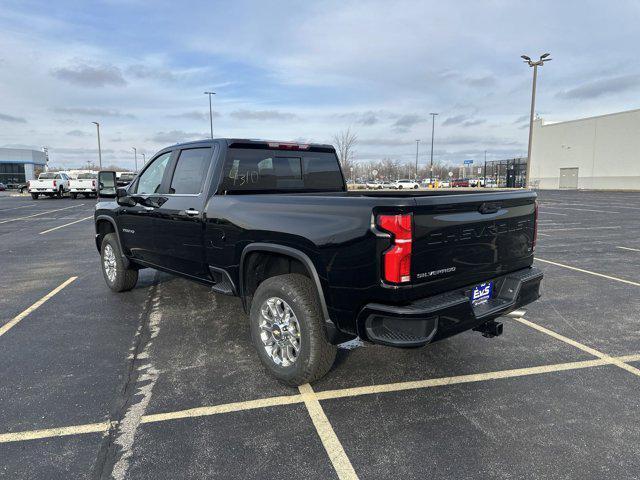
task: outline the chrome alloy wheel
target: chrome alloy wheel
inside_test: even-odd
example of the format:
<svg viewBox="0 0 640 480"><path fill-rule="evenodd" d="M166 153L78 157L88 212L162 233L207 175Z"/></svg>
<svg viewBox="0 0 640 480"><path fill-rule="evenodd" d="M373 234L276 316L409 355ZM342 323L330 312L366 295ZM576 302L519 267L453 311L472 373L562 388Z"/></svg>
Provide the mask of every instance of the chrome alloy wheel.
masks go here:
<svg viewBox="0 0 640 480"><path fill-rule="evenodd" d="M301 336L299 323L295 314L289 305L283 299L276 297L270 297L261 305L260 332L260 336L267 354L276 365L287 367L291 365L297 360L301 346Z"/></svg>
<svg viewBox="0 0 640 480"><path fill-rule="evenodd" d="M105 245L103 262L105 274L110 282L113 283L116 277L116 259L114 251L110 244Z"/></svg>

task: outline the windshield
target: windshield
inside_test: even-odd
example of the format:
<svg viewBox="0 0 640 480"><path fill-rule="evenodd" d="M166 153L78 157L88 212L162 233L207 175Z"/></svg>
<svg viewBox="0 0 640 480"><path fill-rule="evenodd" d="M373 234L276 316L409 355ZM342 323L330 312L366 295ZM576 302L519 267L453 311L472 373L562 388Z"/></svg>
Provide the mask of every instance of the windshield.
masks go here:
<svg viewBox="0 0 640 480"><path fill-rule="evenodd" d="M343 179L335 153L307 151L292 151L257 149L229 148L225 161L221 189L226 192L253 191L340 191L344 190Z"/></svg>

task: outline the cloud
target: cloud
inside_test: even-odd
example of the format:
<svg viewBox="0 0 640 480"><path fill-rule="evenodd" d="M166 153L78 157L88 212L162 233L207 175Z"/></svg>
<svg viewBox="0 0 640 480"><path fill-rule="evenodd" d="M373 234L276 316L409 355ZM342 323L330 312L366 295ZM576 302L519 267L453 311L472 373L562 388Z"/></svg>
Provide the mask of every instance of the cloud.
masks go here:
<svg viewBox="0 0 640 480"><path fill-rule="evenodd" d="M491 75L485 75L487 76L475 77L470 77L463 79L463 82L473 87L489 87L494 86L497 82L495 77Z"/></svg>
<svg viewBox="0 0 640 480"><path fill-rule="evenodd" d="M83 131L79 130L73 130L68 132L67 131L66 135L78 137L85 137L89 136L89 134Z"/></svg>
<svg viewBox="0 0 640 480"><path fill-rule="evenodd" d="M209 137L209 135L205 133L190 132L186 132L181 130L174 130L166 132L159 132L152 136L149 140L157 143L166 144L172 144L179 143L187 141L204 139Z"/></svg>
<svg viewBox="0 0 640 480"><path fill-rule="evenodd" d="M54 107L53 110L56 113L71 115L93 116L97 118L102 117L116 117L133 119L135 116L131 114L121 112L117 110L88 107Z"/></svg>
<svg viewBox="0 0 640 480"><path fill-rule="evenodd" d="M515 125L520 124L523 122L528 122L530 118L530 116L528 113L527 115L523 115L514 120L513 124Z"/></svg>
<svg viewBox="0 0 640 480"><path fill-rule="evenodd" d="M600 79L585 83L577 87L559 92L556 97L567 99L576 99L580 100L596 98L617 93L622 93L628 91L636 90L640 88L640 75L635 74L625 75Z"/></svg>
<svg viewBox="0 0 640 480"><path fill-rule="evenodd" d="M453 117L448 117L442 124L443 126L456 125L461 123L465 121L468 117L466 115L460 114L462 115L451 116Z"/></svg>
<svg viewBox="0 0 640 480"><path fill-rule="evenodd" d="M160 67L153 67L142 64L135 64L127 67L126 72L131 76L142 79L158 79L172 81L176 80L179 77L172 70Z"/></svg>
<svg viewBox="0 0 640 480"><path fill-rule="evenodd" d="M288 112L283 112L275 110L242 110L231 111L230 116L239 120L257 120L261 121L272 120L295 120L300 118L296 114Z"/></svg>
<svg viewBox="0 0 640 480"><path fill-rule="evenodd" d="M189 111L181 113L169 115L169 117L174 118L181 118L200 121L209 121L209 112L199 111ZM221 114L213 110L213 117L215 118L221 116Z"/></svg>
<svg viewBox="0 0 640 480"><path fill-rule="evenodd" d="M467 115L462 114L450 117L449 117L444 121L442 125L444 126L459 125L463 127L467 127L476 126L484 123L487 121L484 119L474 119L467 116Z"/></svg>
<svg viewBox="0 0 640 480"><path fill-rule="evenodd" d="M417 124L425 122L425 118L415 114L406 114L402 115L394 122L393 127L396 131L405 132L409 130L413 126Z"/></svg>
<svg viewBox="0 0 640 480"><path fill-rule="evenodd" d="M26 119L22 117L16 117L11 115L5 114L0 113L0 120L13 123L26 123Z"/></svg>
<svg viewBox="0 0 640 480"><path fill-rule="evenodd" d="M381 138L376 138L358 139L358 144L366 145L371 146L390 147L394 147L410 145L415 145L415 140L402 139L396 138L389 138L379 137Z"/></svg>
<svg viewBox="0 0 640 480"><path fill-rule="evenodd" d="M124 86L128 83L124 78L121 71L118 67L111 65L94 66L85 64L80 64L73 67L63 67L52 70L52 74L57 78L68 82L77 85L88 87L120 86Z"/></svg>

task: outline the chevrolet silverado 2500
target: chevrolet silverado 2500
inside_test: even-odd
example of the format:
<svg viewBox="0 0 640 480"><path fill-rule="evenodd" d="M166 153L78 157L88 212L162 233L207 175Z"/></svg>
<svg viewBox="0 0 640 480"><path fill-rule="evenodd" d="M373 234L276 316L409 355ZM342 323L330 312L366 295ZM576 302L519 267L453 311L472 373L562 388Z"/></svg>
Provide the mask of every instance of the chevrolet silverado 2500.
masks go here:
<svg viewBox="0 0 640 480"><path fill-rule="evenodd" d="M473 191L348 191L334 148L328 145L225 139L217 139L171 146L159 152L126 188L118 188L114 172L99 173L99 198L95 211L96 242L106 284L117 293L135 287L139 269L150 267L208 285L219 293L239 296L249 317L252 341L265 368L282 382L295 386L318 379L331 368L338 344L359 337L364 341L397 347L419 347L474 328L488 336L501 334L501 325L495 319L538 299L542 273L533 266L537 219L536 193L527 190L480 193Z"/></svg>

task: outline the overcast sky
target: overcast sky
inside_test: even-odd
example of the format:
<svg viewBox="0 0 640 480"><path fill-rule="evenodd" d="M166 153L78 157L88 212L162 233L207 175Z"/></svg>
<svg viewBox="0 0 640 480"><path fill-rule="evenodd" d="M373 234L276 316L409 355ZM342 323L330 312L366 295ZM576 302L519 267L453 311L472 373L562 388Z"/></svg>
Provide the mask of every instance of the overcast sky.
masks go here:
<svg viewBox="0 0 640 480"><path fill-rule="evenodd" d="M431 131L429 112L437 112L434 158L452 162L480 158L501 159L525 154L532 70L518 58L524 53L533 57L549 51L554 59L540 70L537 112L548 122L640 108L640 2L636 1L529 1L451 2L403 1L267 2L107 1L101 2L4 0L0 9L0 146L50 147L52 164L72 167L97 158L94 120L102 124L103 162L133 166L132 145L149 155L165 145L209 136L207 90L214 90L214 136L331 142L335 133L350 126L358 135L357 158L364 161L388 156L408 162L415 158L415 139L422 139L421 162L427 162Z"/></svg>

